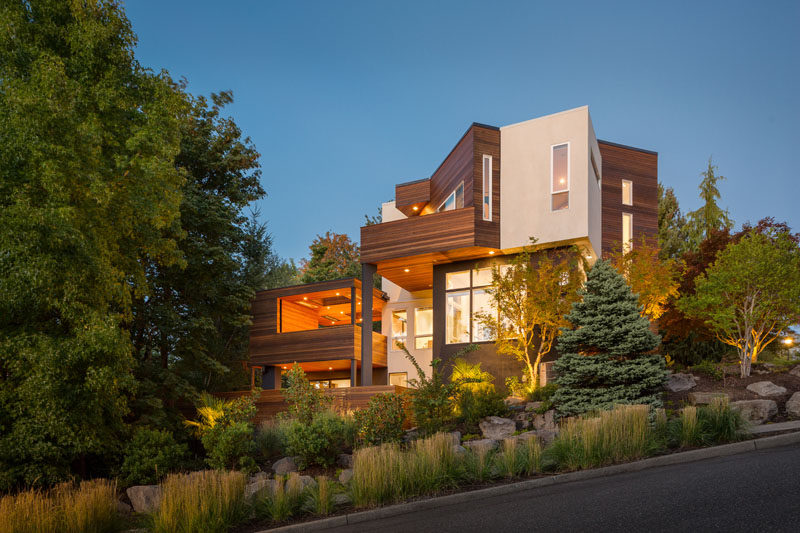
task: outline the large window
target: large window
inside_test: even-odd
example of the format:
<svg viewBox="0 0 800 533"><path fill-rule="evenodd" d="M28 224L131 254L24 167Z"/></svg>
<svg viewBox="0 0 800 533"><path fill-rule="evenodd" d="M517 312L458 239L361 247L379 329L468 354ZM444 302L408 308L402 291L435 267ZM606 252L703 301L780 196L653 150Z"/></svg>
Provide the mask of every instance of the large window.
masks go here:
<svg viewBox="0 0 800 533"><path fill-rule="evenodd" d="M492 190L492 157L489 155L483 155L483 185L482 190L483 220L492 221L492 208L491 204Z"/></svg>
<svg viewBox="0 0 800 533"><path fill-rule="evenodd" d="M632 181L628 180L621 180L622 196L622 203L629 206L633 205L633 192L632 188L633 186Z"/></svg>
<svg viewBox="0 0 800 533"><path fill-rule="evenodd" d="M401 343L405 345L407 336L407 312L404 310L398 310L392 312L391 326L392 344L391 343L392 350L401 350L400 345Z"/></svg>
<svg viewBox="0 0 800 533"><path fill-rule="evenodd" d="M458 186L437 209L438 212L447 211L455 209L459 209L464 207L464 185L462 181Z"/></svg>
<svg viewBox="0 0 800 533"><path fill-rule="evenodd" d="M623 254L633 249L633 215L628 213L622 213L622 244Z"/></svg>
<svg viewBox="0 0 800 533"><path fill-rule="evenodd" d="M569 205L569 143L563 144L552 146L551 163L551 195L552 199L551 207L552 211L568 209Z"/></svg>
<svg viewBox="0 0 800 533"><path fill-rule="evenodd" d="M487 268L446 273L446 343L450 344L487 341L493 340L491 333L476 317L478 312L491 313L494 308L491 296L487 290L492 282L492 268Z"/></svg>
<svg viewBox="0 0 800 533"><path fill-rule="evenodd" d="M420 350L425 349L431 349L433 342L433 312L432 308L416 308L414 314L415 348Z"/></svg>

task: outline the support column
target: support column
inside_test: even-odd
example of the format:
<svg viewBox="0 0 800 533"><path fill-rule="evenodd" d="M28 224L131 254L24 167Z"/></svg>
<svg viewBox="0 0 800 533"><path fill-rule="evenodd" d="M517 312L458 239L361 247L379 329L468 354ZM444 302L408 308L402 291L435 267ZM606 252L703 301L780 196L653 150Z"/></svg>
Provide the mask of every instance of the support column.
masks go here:
<svg viewBox="0 0 800 533"><path fill-rule="evenodd" d="M362 294L361 305L362 309L361 336L361 386L367 386L372 385L372 336L373 320L372 320L374 276L377 271L377 266L373 264L365 263L362 266Z"/></svg>
<svg viewBox="0 0 800 533"><path fill-rule="evenodd" d="M350 377L350 386L353 387L357 386L357 361L354 359L351 360Z"/></svg>
<svg viewBox="0 0 800 533"><path fill-rule="evenodd" d="M263 368L262 379L262 389L269 390L276 390L281 388L281 368L277 366L266 366Z"/></svg>

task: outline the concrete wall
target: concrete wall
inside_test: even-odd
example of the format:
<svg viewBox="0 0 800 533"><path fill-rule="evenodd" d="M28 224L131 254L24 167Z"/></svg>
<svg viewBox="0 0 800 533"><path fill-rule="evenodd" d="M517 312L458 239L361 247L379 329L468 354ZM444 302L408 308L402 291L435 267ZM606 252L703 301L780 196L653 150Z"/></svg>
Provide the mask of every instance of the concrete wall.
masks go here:
<svg viewBox="0 0 800 533"><path fill-rule="evenodd" d="M584 241L589 244L593 253L600 250L600 189L590 170L590 149L594 152L597 165L602 165L587 107L587 106L507 126L501 128L501 159L502 172L501 195L501 248L506 251L517 249L529 243L529 237L536 237L539 243L560 243ZM551 210L551 146L569 142L569 208L555 212Z"/></svg>

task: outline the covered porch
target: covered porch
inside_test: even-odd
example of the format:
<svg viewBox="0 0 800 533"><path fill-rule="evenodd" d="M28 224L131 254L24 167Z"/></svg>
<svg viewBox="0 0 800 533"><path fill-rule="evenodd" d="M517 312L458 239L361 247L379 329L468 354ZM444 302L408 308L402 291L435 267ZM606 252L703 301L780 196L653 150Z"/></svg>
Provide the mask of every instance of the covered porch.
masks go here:
<svg viewBox="0 0 800 533"><path fill-rule="evenodd" d="M251 384L255 384L257 374L261 373L262 389L280 389L281 374L296 362L302 367L311 382L320 388L341 388L387 382L386 337L372 330L373 321L380 320L385 294L370 285L365 292L359 279L352 278L294 286L258 292L252 306L253 323L250 330L249 363L251 370ZM367 338L370 356L366 361L362 356L362 326L366 322ZM364 303L364 291L369 301Z"/></svg>

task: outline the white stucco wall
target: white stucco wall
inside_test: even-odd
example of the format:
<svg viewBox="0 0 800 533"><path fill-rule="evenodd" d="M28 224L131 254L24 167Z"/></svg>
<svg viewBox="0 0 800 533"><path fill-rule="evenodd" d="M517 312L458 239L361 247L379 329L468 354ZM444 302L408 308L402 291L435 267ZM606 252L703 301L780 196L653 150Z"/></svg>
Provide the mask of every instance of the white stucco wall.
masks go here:
<svg viewBox="0 0 800 533"><path fill-rule="evenodd" d="M583 241L592 248L592 254L600 250L600 189L590 170L589 150L591 145L598 167L601 163L587 105L555 114L501 127L501 249L514 250L529 244L529 237L536 237L540 244ZM551 146L569 142L570 193L568 210L551 211Z"/></svg>

